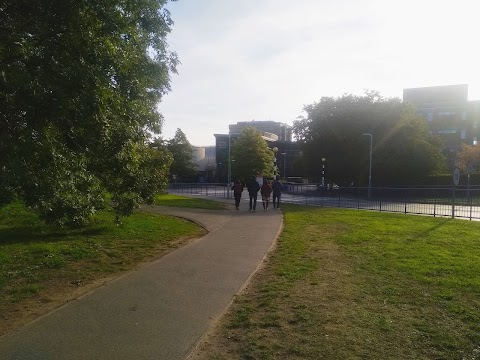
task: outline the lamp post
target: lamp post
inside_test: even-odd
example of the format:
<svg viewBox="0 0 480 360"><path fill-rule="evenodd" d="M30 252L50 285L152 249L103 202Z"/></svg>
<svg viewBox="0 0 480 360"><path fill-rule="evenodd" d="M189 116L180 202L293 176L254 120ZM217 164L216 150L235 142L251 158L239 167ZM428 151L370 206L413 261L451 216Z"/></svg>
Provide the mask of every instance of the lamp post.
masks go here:
<svg viewBox="0 0 480 360"><path fill-rule="evenodd" d="M369 133L363 133L362 136L369 136L370 138L370 143L369 162L369 177L368 194L368 198L372 197L371 196L371 182L372 158L372 151L373 135Z"/></svg>
<svg viewBox="0 0 480 360"><path fill-rule="evenodd" d="M230 198L231 178L231 161L232 163L231 154L231 136L233 135L237 136L240 134L236 133L230 133L229 131L228 138L228 165L227 163L228 169L228 179L227 194L227 198Z"/></svg>
<svg viewBox="0 0 480 360"><path fill-rule="evenodd" d="M326 158L322 158L322 181L321 185L322 183L322 188L326 187L325 186L325 166Z"/></svg>
<svg viewBox="0 0 480 360"><path fill-rule="evenodd" d="M277 161L276 155L278 151L278 148L276 147L275 146L272 150L274 154L274 160L273 158L274 163L273 168L273 176L274 180L277 180L277 168L276 159Z"/></svg>
<svg viewBox="0 0 480 360"><path fill-rule="evenodd" d="M283 167L283 176L285 182L286 180L286 157L287 153L286 152L282 152L283 158L284 156Z"/></svg>
<svg viewBox="0 0 480 360"><path fill-rule="evenodd" d="M235 162L235 159L233 158L231 158L230 163L231 161L231 173L230 175L232 184L231 184L233 187L233 184L235 180L235 178L231 175L235 174L233 172L233 168L232 164L233 166Z"/></svg>
<svg viewBox="0 0 480 360"><path fill-rule="evenodd" d="M231 177L231 135L229 132L228 139L228 160L227 179L227 198L230 198Z"/></svg>

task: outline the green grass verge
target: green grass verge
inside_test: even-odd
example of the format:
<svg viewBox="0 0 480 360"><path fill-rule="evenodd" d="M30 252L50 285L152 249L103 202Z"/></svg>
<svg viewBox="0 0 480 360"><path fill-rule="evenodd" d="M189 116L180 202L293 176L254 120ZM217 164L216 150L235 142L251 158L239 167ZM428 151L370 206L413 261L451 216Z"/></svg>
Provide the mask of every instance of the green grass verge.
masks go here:
<svg viewBox="0 0 480 360"><path fill-rule="evenodd" d="M183 244L186 240L203 235L205 230L188 221L167 216L140 212L124 219L123 224L117 225L113 222L114 214L106 211L97 214L92 224L82 229L63 229L44 225L34 213L27 211L21 204L12 204L0 210L0 318L7 318L6 312L12 312L16 304L34 297L40 301L49 301L48 297L57 291L70 287L77 287L96 279L133 268L141 262L153 259L165 251Z"/></svg>
<svg viewBox="0 0 480 360"><path fill-rule="evenodd" d="M211 200L199 198L192 198L181 196L169 194L164 194L162 195L157 195L155 199L155 205L168 206L190 208L194 208L212 210L223 210L227 208L227 204Z"/></svg>
<svg viewBox="0 0 480 360"><path fill-rule="evenodd" d="M480 223L456 220L352 210L305 207L284 204L283 208L285 225L277 247L264 269L254 277L252 285L237 298L227 316L226 323L207 340L207 345L200 355L199 359L480 359Z"/></svg>

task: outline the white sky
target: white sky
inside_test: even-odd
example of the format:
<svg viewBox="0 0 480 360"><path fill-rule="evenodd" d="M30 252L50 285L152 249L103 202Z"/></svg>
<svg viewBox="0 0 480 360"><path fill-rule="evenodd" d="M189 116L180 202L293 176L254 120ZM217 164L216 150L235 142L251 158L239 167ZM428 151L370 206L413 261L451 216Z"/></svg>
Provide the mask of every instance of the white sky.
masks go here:
<svg viewBox="0 0 480 360"><path fill-rule="evenodd" d="M172 90L158 107L165 118L162 137L171 139L178 127L183 131L192 145L215 145L214 133L228 133L228 125L239 121L272 120L291 124L302 112L303 106L317 101L323 96L340 96L345 93L363 94L365 89L377 90L385 97L402 97L403 88L457 84L469 84L469 100L480 100L480 3L474 0L219 0L181 0L167 4L175 24L168 38L170 50L177 52L181 62L178 68L179 74L172 77Z"/></svg>

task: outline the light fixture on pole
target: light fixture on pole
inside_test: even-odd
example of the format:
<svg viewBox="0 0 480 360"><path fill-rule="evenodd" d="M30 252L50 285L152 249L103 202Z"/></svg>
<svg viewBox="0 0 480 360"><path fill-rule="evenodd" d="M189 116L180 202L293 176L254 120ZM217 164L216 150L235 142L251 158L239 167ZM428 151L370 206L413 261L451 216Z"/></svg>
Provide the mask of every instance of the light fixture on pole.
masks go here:
<svg viewBox="0 0 480 360"><path fill-rule="evenodd" d="M230 198L231 177L231 135L229 132L228 139L228 166L227 183L228 181L227 188L227 198Z"/></svg>
<svg viewBox="0 0 480 360"><path fill-rule="evenodd" d="M273 176L274 180L277 180L277 172L276 155L278 151L278 148L276 147L275 146L272 150L274 154L274 160L273 158L274 163L273 168Z"/></svg>
<svg viewBox="0 0 480 360"><path fill-rule="evenodd" d="M368 194L368 198L372 197L371 196L371 182L372 174L371 176L372 166L372 149L373 139L373 135L369 133L363 133L362 136L369 136L370 138L370 143L369 162L369 177Z"/></svg>
<svg viewBox="0 0 480 360"><path fill-rule="evenodd" d="M322 188L326 187L325 186L325 166L326 158L322 158L322 181L321 185L322 183Z"/></svg>

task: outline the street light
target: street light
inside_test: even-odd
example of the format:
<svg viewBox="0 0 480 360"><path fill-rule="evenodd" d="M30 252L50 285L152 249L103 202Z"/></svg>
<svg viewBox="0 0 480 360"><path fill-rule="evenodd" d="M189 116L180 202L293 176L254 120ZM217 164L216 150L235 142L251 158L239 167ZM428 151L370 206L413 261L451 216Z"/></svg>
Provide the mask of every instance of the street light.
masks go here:
<svg viewBox="0 0 480 360"><path fill-rule="evenodd" d="M233 166L232 166L234 162L235 164L235 159L231 158L230 163L231 161L231 173L230 178L231 176L232 187L233 185L233 181L234 183L235 179L232 179L233 169L232 170Z"/></svg>
<svg viewBox="0 0 480 360"><path fill-rule="evenodd" d="M227 198L230 198L231 170L231 135L229 132L228 137L228 157L227 180Z"/></svg>
<svg viewBox="0 0 480 360"><path fill-rule="evenodd" d="M363 133L362 136L370 136L370 143L369 162L369 177L368 194L368 198L372 197L371 196L371 182L372 158L372 151L373 135L369 133Z"/></svg>
<svg viewBox="0 0 480 360"><path fill-rule="evenodd" d="M274 154L274 159L273 172L273 176L274 180L277 180L277 174L276 155L278 151L278 148L276 147L275 146L272 150Z"/></svg>

